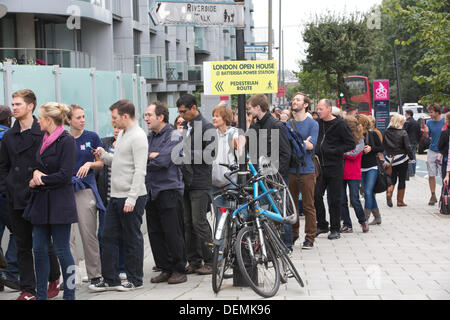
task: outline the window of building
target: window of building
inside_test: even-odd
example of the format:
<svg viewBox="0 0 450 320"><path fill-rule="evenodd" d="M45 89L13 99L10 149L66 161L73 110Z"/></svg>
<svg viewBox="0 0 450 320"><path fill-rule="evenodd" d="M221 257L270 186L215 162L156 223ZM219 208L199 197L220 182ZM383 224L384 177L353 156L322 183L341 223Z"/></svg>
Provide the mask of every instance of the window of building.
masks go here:
<svg viewBox="0 0 450 320"><path fill-rule="evenodd" d="M133 39L134 55L140 55L141 51L140 44L140 31L136 30L133 30Z"/></svg>
<svg viewBox="0 0 450 320"><path fill-rule="evenodd" d="M133 20L138 21L139 21L139 0L134 0L132 1L133 5Z"/></svg>

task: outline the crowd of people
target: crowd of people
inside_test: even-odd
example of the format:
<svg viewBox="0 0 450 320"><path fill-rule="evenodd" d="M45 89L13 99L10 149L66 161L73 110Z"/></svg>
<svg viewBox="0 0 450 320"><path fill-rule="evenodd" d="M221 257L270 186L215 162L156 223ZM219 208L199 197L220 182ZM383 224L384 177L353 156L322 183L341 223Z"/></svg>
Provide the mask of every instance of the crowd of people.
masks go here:
<svg viewBox="0 0 450 320"><path fill-rule="evenodd" d="M406 206L404 199L407 179L415 173L415 150L418 142L417 127L409 111L406 117L394 115L383 135L374 127L375 118L357 113L356 108L335 111L330 100L322 99L317 104L317 112L311 112L311 101L307 94L296 93L289 108L270 111L267 96L260 94L254 95L247 100L245 129L237 129L237 114L222 102L212 110L212 124L202 114L194 96L186 93L178 99L176 105L179 114L174 123L169 123L169 109L161 102L151 102L144 114L148 134L138 124L134 106L129 100L119 100L110 107L113 136L100 138L96 132L85 130L86 121L83 107L75 104L69 106L52 102L45 103L37 110L38 118L33 115L37 105L36 97L32 90L24 89L12 94L12 108L0 105L0 240L6 226L11 233L6 254L1 256L5 265L0 277L0 291L5 286L20 291L19 300L51 299L63 291L63 299L74 300L79 266L75 237L77 226L80 232L90 292L135 290L143 287L144 238L141 229L144 213L157 276L150 278L151 283L179 284L187 281L187 275L195 273L205 275L212 274L212 228L207 216L212 204L216 209L224 205L221 198L212 199L212 193L234 187L223 175L230 170L220 164L238 164L249 155L251 161L257 165L258 156L263 154L271 158L289 189L299 213L305 217L303 250L314 249L314 239L325 232L330 240L339 239L341 233L353 232L351 206L364 233L369 232L369 225L381 225L381 215L374 192L380 164L392 169L391 184L386 191L386 203L391 207L393 190L398 179L397 206ZM449 181L447 170L449 128L440 138L442 126L439 105L430 105L429 110L432 120L425 131L431 138L428 166L430 173L431 204L435 204L435 178L440 172L440 164L445 163L442 173ZM293 149L288 134L290 128L300 136L304 153L299 167L293 167L291 160ZM284 226L283 241L290 250L300 237L300 227L299 222ZM329 220L324 202L325 190L327 194ZM360 191L363 195L364 205L360 201ZM447 113L446 123L450 123L450 117Z"/></svg>

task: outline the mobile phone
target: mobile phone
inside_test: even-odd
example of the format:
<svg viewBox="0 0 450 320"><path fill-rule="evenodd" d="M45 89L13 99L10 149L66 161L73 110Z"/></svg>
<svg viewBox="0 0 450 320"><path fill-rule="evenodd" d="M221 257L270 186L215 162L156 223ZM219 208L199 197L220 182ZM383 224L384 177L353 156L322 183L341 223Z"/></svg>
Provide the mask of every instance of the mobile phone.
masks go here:
<svg viewBox="0 0 450 320"><path fill-rule="evenodd" d="M96 149L93 148L89 146L86 146L86 148L92 152L96 152Z"/></svg>

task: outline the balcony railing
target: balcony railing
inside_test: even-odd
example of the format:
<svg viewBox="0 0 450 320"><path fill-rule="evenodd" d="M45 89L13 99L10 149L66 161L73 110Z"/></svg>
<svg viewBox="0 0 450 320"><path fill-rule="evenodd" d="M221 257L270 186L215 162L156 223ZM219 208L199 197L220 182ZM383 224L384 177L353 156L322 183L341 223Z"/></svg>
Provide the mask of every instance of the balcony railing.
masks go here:
<svg viewBox="0 0 450 320"><path fill-rule="evenodd" d="M209 49L208 42L206 36L206 28L202 27L196 27L194 28L195 38L195 50L196 52L205 53L209 53Z"/></svg>
<svg viewBox="0 0 450 320"><path fill-rule="evenodd" d="M188 80L187 77L187 65L185 61L167 61L166 64L166 80L169 82L184 82Z"/></svg>
<svg viewBox="0 0 450 320"><path fill-rule="evenodd" d="M10 61L14 64L23 65L59 65L60 67L71 68L88 68L92 67L92 60L89 54L84 52L63 49L41 48L0 48L0 61Z"/></svg>
<svg viewBox="0 0 450 320"><path fill-rule="evenodd" d="M118 16L122 16L122 7L121 5L123 0L111 0L112 4L112 12L113 14Z"/></svg>
<svg viewBox="0 0 450 320"><path fill-rule="evenodd" d="M80 1L87 2L92 4L95 5L100 6L98 7L106 8L106 1L108 0L77 0Z"/></svg>
<svg viewBox="0 0 450 320"><path fill-rule="evenodd" d="M188 66L188 81L190 82L197 83L201 83L203 80L203 70L202 65L191 65L193 66Z"/></svg>
<svg viewBox="0 0 450 320"><path fill-rule="evenodd" d="M135 55L134 58L135 73L147 79L156 80L162 80L163 78L162 59L162 55Z"/></svg>

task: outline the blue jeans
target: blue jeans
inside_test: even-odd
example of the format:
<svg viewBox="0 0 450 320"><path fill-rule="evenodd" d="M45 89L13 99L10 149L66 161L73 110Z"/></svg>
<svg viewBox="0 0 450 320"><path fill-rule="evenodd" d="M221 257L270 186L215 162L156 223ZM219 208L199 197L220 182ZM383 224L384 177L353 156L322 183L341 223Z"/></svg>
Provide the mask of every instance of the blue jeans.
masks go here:
<svg viewBox="0 0 450 320"><path fill-rule="evenodd" d="M353 207L357 217L360 224L366 222L365 216L359 197L359 189L361 180L343 180L342 198L341 213L341 218L343 221L343 225L347 227L352 228L352 223L350 218L349 209L347 201L347 197L346 186L349 185L350 195L350 201Z"/></svg>
<svg viewBox="0 0 450 320"><path fill-rule="evenodd" d="M362 184L364 192L364 196L365 202L364 209L370 209L368 210L376 209L378 208L374 192L373 191L375 185L377 180L378 175L378 171L377 169L373 169L365 172L362 172Z"/></svg>
<svg viewBox="0 0 450 320"><path fill-rule="evenodd" d="M125 250L125 269L128 281L136 286L141 286L143 282L143 268L144 246L143 234L141 230L142 220L146 203L147 195L138 197L133 212L125 213L123 210L126 198L111 198L108 205L104 223L104 228L101 240L102 256L102 275L108 285L113 286L117 286L121 284L119 276L119 245L120 239L122 236Z"/></svg>
<svg viewBox="0 0 450 320"><path fill-rule="evenodd" d="M416 162L412 163L408 163L408 176L412 174L416 175ZM417 144L411 144L411 147L414 159L416 161Z"/></svg>
<svg viewBox="0 0 450 320"><path fill-rule="evenodd" d="M38 300L46 300L48 287L47 286L50 270L49 256L48 252L51 239L53 239L53 244L55 252L58 258L63 272L64 289L63 300L75 300L75 264L70 249L70 236L71 224L66 224L58 225L33 225L33 250L35 258L36 287L37 291L36 298Z"/></svg>
<svg viewBox="0 0 450 320"><path fill-rule="evenodd" d="M10 235L8 245L5 256L5 259L8 264L7 268L3 273L4 277L10 280L19 281L19 273L17 261L17 249L15 239L12 232L11 222L7 208L7 199L0 196L0 244L3 237L5 227L9 229ZM0 250L3 252L0 245Z"/></svg>

